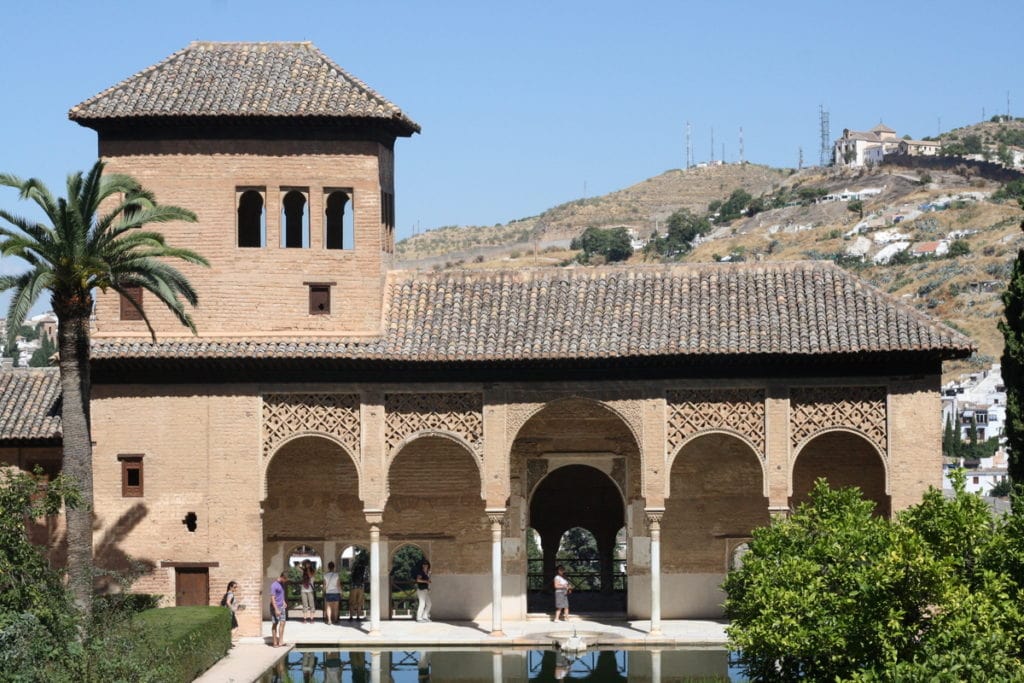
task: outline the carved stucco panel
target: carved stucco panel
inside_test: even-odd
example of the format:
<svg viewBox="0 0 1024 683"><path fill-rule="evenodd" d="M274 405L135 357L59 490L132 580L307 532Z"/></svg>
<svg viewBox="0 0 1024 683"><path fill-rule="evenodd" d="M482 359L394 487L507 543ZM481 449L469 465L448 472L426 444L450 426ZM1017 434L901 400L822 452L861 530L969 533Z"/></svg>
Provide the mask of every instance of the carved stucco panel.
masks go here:
<svg viewBox="0 0 1024 683"><path fill-rule="evenodd" d="M542 408L544 404L537 402L531 402L527 403L509 403L506 407L506 443L511 444L517 436L522 427L529 419L534 414Z"/></svg>
<svg viewBox="0 0 1024 683"><path fill-rule="evenodd" d="M293 435L301 433L315 433L333 436L346 447L358 462L360 451L360 397L356 394L277 393L263 395L262 419L263 427L263 453L265 457L271 455L280 443Z"/></svg>
<svg viewBox="0 0 1024 683"><path fill-rule="evenodd" d="M744 388L669 390L666 395L668 417L667 438L668 452L673 455L688 438L703 431L718 430L731 431L748 439L755 447L759 456L763 458L765 451L765 393L764 389Z"/></svg>
<svg viewBox="0 0 1024 683"><path fill-rule="evenodd" d="M539 483L547 474L549 465L548 460L544 458L532 458L527 461L527 485L525 493L525 498L531 496L536 487Z"/></svg>
<svg viewBox="0 0 1024 683"><path fill-rule="evenodd" d="M474 392L460 393L394 393L385 395L385 430L388 449L393 452L405 439L414 434L424 432L447 432L461 437L471 448L478 459L482 458L483 442L483 394Z"/></svg>
<svg viewBox="0 0 1024 683"><path fill-rule="evenodd" d="M876 445L883 454L887 453L887 441L886 388L875 386L854 387L808 387L794 388L791 393L790 408L790 432L794 450L814 435L826 430L836 428L847 428L860 432Z"/></svg>

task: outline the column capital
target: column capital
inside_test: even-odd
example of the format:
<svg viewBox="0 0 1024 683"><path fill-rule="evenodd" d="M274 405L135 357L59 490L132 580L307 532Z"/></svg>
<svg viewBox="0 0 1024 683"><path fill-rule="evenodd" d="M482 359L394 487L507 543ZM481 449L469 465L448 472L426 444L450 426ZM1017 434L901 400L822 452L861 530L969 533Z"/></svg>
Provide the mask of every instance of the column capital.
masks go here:
<svg viewBox="0 0 1024 683"><path fill-rule="evenodd" d="M497 524L503 524L507 510L506 508L486 508L485 513L489 521L492 525Z"/></svg>
<svg viewBox="0 0 1024 683"><path fill-rule="evenodd" d="M768 510L771 521L780 521L786 519L790 516L792 511L788 505L783 505L781 506L769 506Z"/></svg>
<svg viewBox="0 0 1024 683"><path fill-rule="evenodd" d="M665 511L665 507L654 507L650 508L645 508L644 512L647 523L650 526L660 526Z"/></svg>
<svg viewBox="0 0 1024 683"><path fill-rule="evenodd" d="M383 509L364 509L364 515L368 524L372 526L378 526L382 524L383 513Z"/></svg>

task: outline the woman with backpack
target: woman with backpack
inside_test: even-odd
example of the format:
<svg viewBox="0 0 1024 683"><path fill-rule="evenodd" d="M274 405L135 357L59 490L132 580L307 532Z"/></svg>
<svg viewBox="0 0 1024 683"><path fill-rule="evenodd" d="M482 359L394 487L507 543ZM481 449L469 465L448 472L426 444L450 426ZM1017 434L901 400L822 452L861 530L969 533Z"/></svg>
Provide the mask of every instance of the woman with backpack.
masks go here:
<svg viewBox="0 0 1024 683"><path fill-rule="evenodd" d="M232 642L236 642L236 631L238 624L236 613L238 609L238 603L235 595L238 585L235 581L230 581L227 585L226 591L220 603L221 606L229 608L231 615Z"/></svg>

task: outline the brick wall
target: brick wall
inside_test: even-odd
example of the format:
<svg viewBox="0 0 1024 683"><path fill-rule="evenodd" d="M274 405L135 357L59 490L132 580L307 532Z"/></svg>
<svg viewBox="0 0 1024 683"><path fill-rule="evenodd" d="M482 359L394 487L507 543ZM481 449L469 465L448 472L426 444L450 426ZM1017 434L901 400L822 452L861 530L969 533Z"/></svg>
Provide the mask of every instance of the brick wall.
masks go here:
<svg viewBox="0 0 1024 683"><path fill-rule="evenodd" d="M764 495L762 468L758 457L747 444L735 437L722 434L709 434L688 442L674 459L670 474L670 492L662 522L662 569L667 572L724 572L727 568L728 551L735 538L749 535L752 529L769 523L767 499Z"/></svg>
<svg viewBox="0 0 1024 683"><path fill-rule="evenodd" d="M374 142L262 141L199 141L101 142L100 153L108 163L107 171L129 173L155 193L158 201L188 208L197 214L199 222L156 225L173 246L191 248L211 263L210 269L178 264L201 296L193 316L202 335L250 335L255 332L280 333L294 332L379 333L384 261L382 253L381 178L393 183L391 150ZM355 250L324 249L324 190L351 187L354 197ZM237 188L264 188L267 245L263 248L237 247ZM288 188L308 189L309 249L281 248L281 201ZM100 294L96 309L97 336L146 335L144 322L121 322L118 294ZM143 303L158 332L181 336L189 333L147 293ZM332 282L330 315L309 315L308 282Z"/></svg>

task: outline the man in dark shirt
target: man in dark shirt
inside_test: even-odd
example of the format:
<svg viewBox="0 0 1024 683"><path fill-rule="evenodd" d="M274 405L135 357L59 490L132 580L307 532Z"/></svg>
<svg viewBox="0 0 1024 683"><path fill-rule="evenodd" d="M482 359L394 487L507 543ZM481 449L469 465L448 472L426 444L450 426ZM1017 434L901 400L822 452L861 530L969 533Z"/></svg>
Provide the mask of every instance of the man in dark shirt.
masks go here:
<svg viewBox="0 0 1024 683"><path fill-rule="evenodd" d="M361 551L357 551L352 567L350 581L349 604L349 614L348 618L350 621L354 619L362 620L362 612L364 608L365 596L366 564Z"/></svg>
<svg viewBox="0 0 1024 683"><path fill-rule="evenodd" d="M416 622L430 622L431 601L429 589L431 581L430 576L430 563L424 558L414 578L416 584L418 603Z"/></svg>

